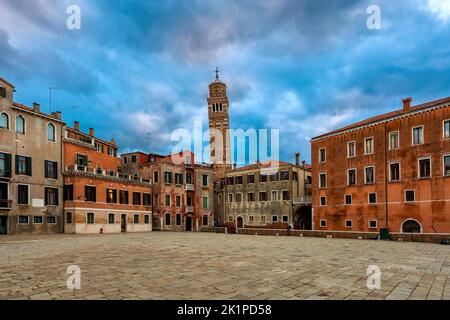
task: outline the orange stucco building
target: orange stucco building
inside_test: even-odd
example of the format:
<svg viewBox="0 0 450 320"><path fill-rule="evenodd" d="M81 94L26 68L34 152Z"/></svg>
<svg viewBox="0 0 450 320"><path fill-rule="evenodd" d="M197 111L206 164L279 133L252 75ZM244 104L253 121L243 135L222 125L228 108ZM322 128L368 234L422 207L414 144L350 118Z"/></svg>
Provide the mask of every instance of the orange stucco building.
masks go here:
<svg viewBox="0 0 450 320"><path fill-rule="evenodd" d="M314 230L334 230L339 231L378 232L380 228L388 228L390 232L415 233L450 233L450 97L414 106L411 106L411 98L404 99L402 109L368 119L322 135L312 139L313 216Z"/></svg>

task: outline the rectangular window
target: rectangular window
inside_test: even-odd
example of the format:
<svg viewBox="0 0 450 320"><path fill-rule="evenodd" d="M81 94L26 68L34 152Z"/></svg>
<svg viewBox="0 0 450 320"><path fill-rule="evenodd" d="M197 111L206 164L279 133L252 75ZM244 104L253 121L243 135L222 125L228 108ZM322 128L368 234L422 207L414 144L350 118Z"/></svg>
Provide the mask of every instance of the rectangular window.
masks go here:
<svg viewBox="0 0 450 320"><path fill-rule="evenodd" d="M147 207L151 206L151 194L145 193L143 193L143 205Z"/></svg>
<svg viewBox="0 0 450 320"><path fill-rule="evenodd" d="M54 216L47 216L47 224L56 224L56 217Z"/></svg>
<svg viewBox="0 0 450 320"><path fill-rule="evenodd" d="M377 220L370 220L369 223L369 228L372 229L376 229L377 227Z"/></svg>
<svg viewBox="0 0 450 320"><path fill-rule="evenodd" d="M289 179L289 171L283 171L281 172L280 173L280 180L283 181L288 181Z"/></svg>
<svg viewBox="0 0 450 320"><path fill-rule="evenodd" d="M319 149L319 163L325 163L326 161L326 148L323 148Z"/></svg>
<svg viewBox="0 0 450 320"><path fill-rule="evenodd" d="M165 225L166 225L170 226L171 224L171 215L169 214L165 214Z"/></svg>
<svg viewBox="0 0 450 320"><path fill-rule="evenodd" d="M153 202L155 206L158 206L159 205L158 200L158 194L155 194L154 197L153 201L155 202Z"/></svg>
<svg viewBox="0 0 450 320"><path fill-rule="evenodd" d="M181 207L181 196L177 195L176 198L176 205L177 207Z"/></svg>
<svg viewBox="0 0 450 320"><path fill-rule="evenodd" d="M209 186L208 185L208 179L209 181L208 176L209 175L202 175L202 185L205 187Z"/></svg>
<svg viewBox="0 0 450 320"><path fill-rule="evenodd" d="M228 220L229 222L233 222L234 220L233 216L229 215L231 216L228 216Z"/></svg>
<svg viewBox="0 0 450 320"><path fill-rule="evenodd" d="M444 169L443 175L446 176L450 176L450 155L445 155L443 158L443 171Z"/></svg>
<svg viewBox="0 0 450 320"><path fill-rule="evenodd" d="M73 217L71 212L66 212L66 223L68 224L72 224L73 222Z"/></svg>
<svg viewBox="0 0 450 320"><path fill-rule="evenodd" d="M273 215L272 218L272 222L278 222L278 216L277 215Z"/></svg>
<svg viewBox="0 0 450 320"><path fill-rule="evenodd" d="M450 120L445 120L443 124L443 135L444 139L450 138Z"/></svg>
<svg viewBox="0 0 450 320"><path fill-rule="evenodd" d="M137 161L137 156L136 155L132 155L131 157L131 161L132 163L136 163Z"/></svg>
<svg viewBox="0 0 450 320"><path fill-rule="evenodd" d="M277 190L273 190L272 192L271 190L271 201L278 201L278 192Z"/></svg>
<svg viewBox="0 0 450 320"><path fill-rule="evenodd" d="M289 191L287 190L283 190L282 193L282 200L286 201L289 200L290 200L289 197Z"/></svg>
<svg viewBox="0 0 450 320"><path fill-rule="evenodd" d="M288 222L289 220L288 221L288 216L284 215L282 217L282 221L284 222Z"/></svg>
<svg viewBox="0 0 450 320"><path fill-rule="evenodd" d="M204 209L208 209L208 197L202 197L202 208Z"/></svg>
<svg viewBox="0 0 450 320"><path fill-rule="evenodd" d="M292 176L293 181L298 181L298 173L295 171L291 172L293 173L293 178Z"/></svg>
<svg viewBox="0 0 450 320"><path fill-rule="evenodd" d="M88 163L88 159L86 155L78 154L77 155L77 164L78 166L87 167Z"/></svg>
<svg viewBox="0 0 450 320"><path fill-rule="evenodd" d="M255 176L253 175L248 175L247 178L247 183L249 184L253 184L255 180Z"/></svg>
<svg viewBox="0 0 450 320"><path fill-rule="evenodd" d="M352 203L352 195L345 195L345 205L351 205Z"/></svg>
<svg viewBox="0 0 450 320"><path fill-rule="evenodd" d="M352 228L352 220L346 220L345 223L345 227L348 228Z"/></svg>
<svg viewBox="0 0 450 320"><path fill-rule="evenodd" d="M115 222L115 215L113 213L109 213L108 216L108 223L110 224L114 224Z"/></svg>
<svg viewBox="0 0 450 320"><path fill-rule="evenodd" d="M127 190L120 190L119 193L119 198L120 204L128 204L129 202L129 194Z"/></svg>
<svg viewBox="0 0 450 320"><path fill-rule="evenodd" d="M242 176L239 176L235 177L235 183L236 185L240 185L243 184L243 178Z"/></svg>
<svg viewBox="0 0 450 320"><path fill-rule="evenodd" d="M107 195L106 203L117 203L117 190L108 188L106 191Z"/></svg>
<svg viewBox="0 0 450 320"><path fill-rule="evenodd" d="M153 181L154 183L158 183L159 179L158 171L154 171L153 174Z"/></svg>
<svg viewBox="0 0 450 320"><path fill-rule="evenodd" d="M267 182L267 175L260 175L260 183L264 183Z"/></svg>
<svg viewBox="0 0 450 320"><path fill-rule="evenodd" d="M64 201L73 201L74 193L73 185L64 185L63 193L64 193L63 197Z"/></svg>
<svg viewBox="0 0 450 320"><path fill-rule="evenodd" d="M172 184L173 182L173 176L172 172L165 172L164 175L164 182L168 184Z"/></svg>
<svg viewBox="0 0 450 320"><path fill-rule="evenodd" d="M228 177L226 180L227 185L234 185L234 178L232 177Z"/></svg>
<svg viewBox="0 0 450 320"><path fill-rule="evenodd" d="M260 197L260 201L267 201L267 193L265 192L261 192L259 193Z"/></svg>
<svg viewBox="0 0 450 320"><path fill-rule="evenodd" d="M150 222L150 216L148 215L144 215L144 224L149 224Z"/></svg>
<svg viewBox="0 0 450 320"><path fill-rule="evenodd" d="M29 224L29 217L27 216L19 216L18 219L18 223L21 224Z"/></svg>
<svg viewBox="0 0 450 320"><path fill-rule="evenodd" d="M88 202L96 202L96 187L92 186L85 186L85 201Z"/></svg>
<svg viewBox="0 0 450 320"><path fill-rule="evenodd" d="M252 192L250 193L248 193L247 196L248 202L253 202L255 201L254 197L254 193Z"/></svg>
<svg viewBox="0 0 450 320"><path fill-rule="evenodd" d="M372 166L370 167L366 167L365 170L365 183L368 184L373 184L375 182L374 171L374 167Z"/></svg>
<svg viewBox="0 0 450 320"><path fill-rule="evenodd" d="M399 132L397 131L395 132L393 132L389 133L389 149L392 150L399 149L400 145L399 144Z"/></svg>
<svg viewBox="0 0 450 320"><path fill-rule="evenodd" d="M27 185L18 185L18 204L21 205L28 205L29 203L29 186Z"/></svg>
<svg viewBox="0 0 450 320"><path fill-rule="evenodd" d="M34 216L33 219L33 223L36 224L42 224L43 222L43 217L41 216Z"/></svg>
<svg viewBox="0 0 450 320"><path fill-rule="evenodd" d="M347 146L348 148L348 158L352 158L356 156L356 142L349 142Z"/></svg>
<svg viewBox="0 0 450 320"><path fill-rule="evenodd" d="M208 215L203 215L202 218L202 225L204 226L208 226L209 222L208 224Z"/></svg>
<svg viewBox="0 0 450 320"><path fill-rule="evenodd" d="M103 153L104 149L104 146L101 144L96 143L98 142L94 142L94 146L97 152L102 153Z"/></svg>
<svg viewBox="0 0 450 320"><path fill-rule="evenodd" d="M133 205L138 206L142 205L141 204L141 193L137 192L133 192Z"/></svg>
<svg viewBox="0 0 450 320"><path fill-rule="evenodd" d="M139 224L139 214L135 214L134 217L134 222L133 220L134 224Z"/></svg>
<svg viewBox="0 0 450 320"><path fill-rule="evenodd" d="M165 205L166 207L170 207L170 199L171 201L170 197L171 199L170 195L165 195Z"/></svg>
<svg viewBox="0 0 450 320"><path fill-rule="evenodd" d="M321 173L319 176L319 188L326 188L327 186L327 177L326 173Z"/></svg>
<svg viewBox="0 0 450 320"><path fill-rule="evenodd" d="M265 224L266 220L266 216L264 215L260 217L261 222L264 222Z"/></svg>
<svg viewBox="0 0 450 320"><path fill-rule="evenodd" d="M182 185L183 183L183 174L181 173L175 173L175 181L177 185Z"/></svg>
<svg viewBox="0 0 450 320"><path fill-rule="evenodd" d="M321 219L320 222L320 227L327 227L327 220L323 219Z"/></svg>
<svg viewBox="0 0 450 320"><path fill-rule="evenodd" d="M406 190L405 193L405 201L408 202L414 202L415 200L415 191L413 190Z"/></svg>
<svg viewBox="0 0 450 320"><path fill-rule="evenodd" d="M277 173L273 174L270 175L270 180L271 182L275 181L279 181L279 174Z"/></svg>
<svg viewBox="0 0 450 320"><path fill-rule="evenodd" d="M424 128L423 126L419 126L412 129L413 131L413 145L420 145L424 143Z"/></svg>
<svg viewBox="0 0 450 320"><path fill-rule="evenodd" d="M431 176L431 159L429 158L425 158L427 159L419 159L419 178L430 178Z"/></svg>
<svg viewBox="0 0 450 320"><path fill-rule="evenodd" d="M95 222L95 217L94 213L87 213L87 219L86 217L87 221L86 219L87 224L94 224Z"/></svg>
<svg viewBox="0 0 450 320"><path fill-rule="evenodd" d="M365 155L370 155L374 153L374 140L371 136L371 138L366 138L365 141Z"/></svg>
<svg viewBox="0 0 450 320"><path fill-rule="evenodd" d="M45 178L58 179L58 169L57 162L45 160Z"/></svg>
<svg viewBox="0 0 450 320"><path fill-rule="evenodd" d="M375 193L369 193L368 196L368 203L371 204L376 204L377 202L377 194Z"/></svg>
<svg viewBox="0 0 450 320"><path fill-rule="evenodd" d="M233 202L233 194L228 194L228 202L231 203Z"/></svg>
<svg viewBox="0 0 450 320"><path fill-rule="evenodd" d="M249 220L252 224L254 221L254 216L249 216Z"/></svg>
<svg viewBox="0 0 450 320"><path fill-rule="evenodd" d="M237 193L235 196L236 202L240 203L241 201L242 203L242 194L241 193Z"/></svg>
<svg viewBox="0 0 450 320"><path fill-rule="evenodd" d="M113 148L109 147L108 147L107 151L109 156L115 156L115 152Z"/></svg>
<svg viewBox="0 0 450 320"><path fill-rule="evenodd" d="M176 214L176 225L179 226L182 224L181 221L181 214Z"/></svg>
<svg viewBox="0 0 450 320"><path fill-rule="evenodd" d="M18 155L17 154L15 158L16 160L16 169L15 171L17 175L33 176L32 175L32 158Z"/></svg>
<svg viewBox="0 0 450 320"><path fill-rule="evenodd" d="M58 206L58 189L56 188L52 188L46 187L45 190L45 205L49 205Z"/></svg>
<svg viewBox="0 0 450 320"><path fill-rule="evenodd" d="M390 167L389 165L390 171L390 181L399 181L400 179L400 163L398 162L394 163L390 163Z"/></svg>
<svg viewBox="0 0 450 320"><path fill-rule="evenodd" d="M354 185L356 185L357 180L356 179L356 169L349 169L348 172L348 184L349 186Z"/></svg>
<svg viewBox="0 0 450 320"><path fill-rule="evenodd" d="M0 177L11 177L11 154L4 153L0 153Z"/></svg>
<svg viewBox="0 0 450 320"><path fill-rule="evenodd" d="M320 206L326 206L326 197L325 196L321 196L320 199Z"/></svg>

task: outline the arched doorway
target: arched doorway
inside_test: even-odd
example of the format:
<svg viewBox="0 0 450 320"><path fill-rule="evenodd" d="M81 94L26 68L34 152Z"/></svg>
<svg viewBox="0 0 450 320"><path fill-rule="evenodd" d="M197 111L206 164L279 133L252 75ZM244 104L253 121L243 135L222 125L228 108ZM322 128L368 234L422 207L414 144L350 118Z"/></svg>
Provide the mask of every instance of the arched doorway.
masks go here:
<svg viewBox="0 0 450 320"><path fill-rule="evenodd" d="M191 216L187 216L186 218L185 225L185 230L188 231L192 231L192 218Z"/></svg>
<svg viewBox="0 0 450 320"><path fill-rule="evenodd" d="M312 214L311 207L307 206L303 206L298 209L294 215L294 229L301 230L312 230Z"/></svg>
<svg viewBox="0 0 450 320"><path fill-rule="evenodd" d="M411 219L407 219L409 220L405 220L402 225L401 232L406 233L421 233L422 231L422 229L420 224L418 221Z"/></svg>
<svg viewBox="0 0 450 320"><path fill-rule="evenodd" d="M243 228L244 226L243 219L240 215L238 218L237 216L237 228Z"/></svg>

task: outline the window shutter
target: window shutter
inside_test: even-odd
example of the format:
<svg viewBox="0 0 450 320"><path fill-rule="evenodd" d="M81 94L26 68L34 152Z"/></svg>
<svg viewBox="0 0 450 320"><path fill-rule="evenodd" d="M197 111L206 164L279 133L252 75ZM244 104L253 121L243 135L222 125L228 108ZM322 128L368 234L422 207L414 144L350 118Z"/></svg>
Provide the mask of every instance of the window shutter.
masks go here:
<svg viewBox="0 0 450 320"><path fill-rule="evenodd" d="M44 201L45 201L44 203L47 207L48 203L48 188L43 189L45 190L45 194Z"/></svg>
<svg viewBox="0 0 450 320"><path fill-rule="evenodd" d="M58 163L56 162L54 162L54 167L55 165L54 172L54 178L57 179L58 179Z"/></svg>
<svg viewBox="0 0 450 320"><path fill-rule="evenodd" d="M17 154L15 157L15 173L18 174L19 174L19 157Z"/></svg>
<svg viewBox="0 0 450 320"><path fill-rule="evenodd" d="M5 154L6 162L5 170L6 168L5 176L7 177L11 177L11 167L12 163L11 158L12 158L11 154Z"/></svg>
<svg viewBox="0 0 450 320"><path fill-rule="evenodd" d="M55 204L57 207L59 204L59 189L55 188L54 191L55 189L55 201L56 199Z"/></svg>
<svg viewBox="0 0 450 320"><path fill-rule="evenodd" d="M48 162L46 159L44 162L45 178L48 178L49 177L48 168Z"/></svg>
<svg viewBox="0 0 450 320"><path fill-rule="evenodd" d="M32 176L32 158L30 157L28 157L27 166L28 164L27 172L28 170L28 176Z"/></svg>

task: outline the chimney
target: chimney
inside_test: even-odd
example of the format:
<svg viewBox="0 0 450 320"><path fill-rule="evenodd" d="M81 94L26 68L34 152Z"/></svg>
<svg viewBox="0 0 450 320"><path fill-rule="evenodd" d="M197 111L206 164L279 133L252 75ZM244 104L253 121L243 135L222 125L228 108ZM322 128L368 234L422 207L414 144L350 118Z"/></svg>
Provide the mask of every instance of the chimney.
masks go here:
<svg viewBox="0 0 450 320"><path fill-rule="evenodd" d="M299 166L300 164L300 154L298 151L295 155L295 160L296 158L295 162L296 166Z"/></svg>
<svg viewBox="0 0 450 320"><path fill-rule="evenodd" d="M406 98L402 100L403 102L403 112L406 113L411 111L411 103L412 99L413 98L410 97Z"/></svg>
<svg viewBox="0 0 450 320"><path fill-rule="evenodd" d="M236 170L237 166L235 162L233 165L233 170Z"/></svg>
<svg viewBox="0 0 450 320"><path fill-rule="evenodd" d="M40 112L40 104L39 104L35 102L33 104L33 111L36 112Z"/></svg>
<svg viewBox="0 0 450 320"><path fill-rule="evenodd" d="M80 130L79 126L79 122L78 121L74 121L74 129L78 131Z"/></svg>
<svg viewBox="0 0 450 320"><path fill-rule="evenodd" d="M89 136L94 137L94 129L93 128L89 128Z"/></svg>
<svg viewBox="0 0 450 320"><path fill-rule="evenodd" d="M62 115L60 111L56 111L55 114L55 118L61 120L61 117Z"/></svg>

